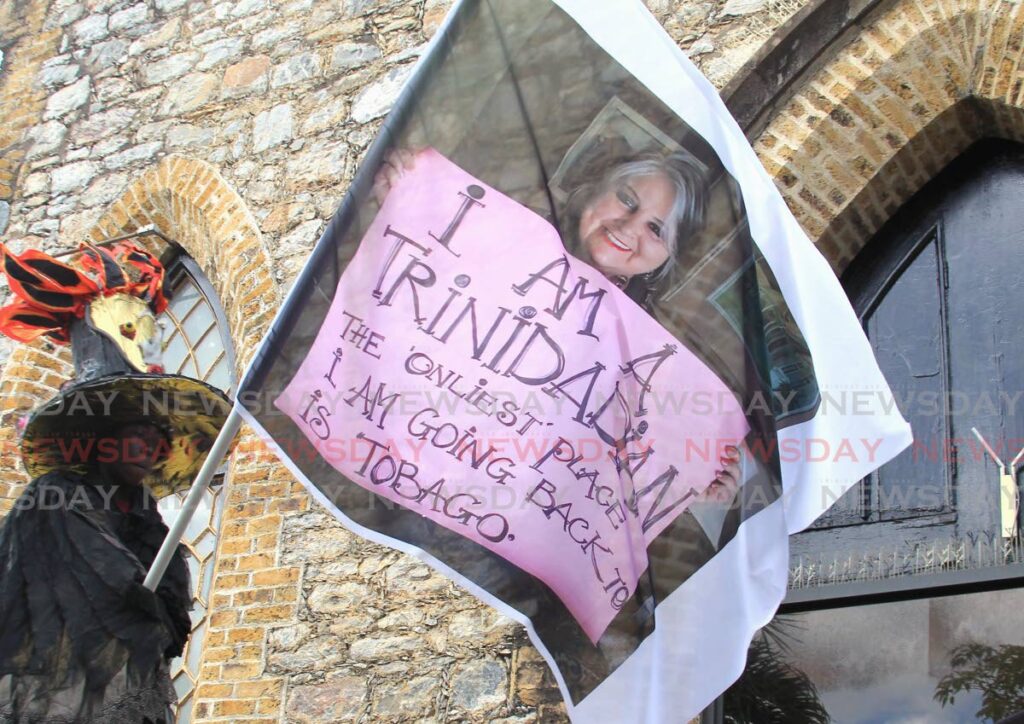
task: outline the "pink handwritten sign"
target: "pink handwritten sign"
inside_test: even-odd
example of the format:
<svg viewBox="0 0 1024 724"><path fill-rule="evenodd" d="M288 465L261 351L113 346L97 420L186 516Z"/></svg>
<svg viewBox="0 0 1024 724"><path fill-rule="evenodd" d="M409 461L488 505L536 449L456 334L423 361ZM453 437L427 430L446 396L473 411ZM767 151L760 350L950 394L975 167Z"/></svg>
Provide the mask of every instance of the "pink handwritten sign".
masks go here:
<svg viewBox="0 0 1024 724"><path fill-rule="evenodd" d="M647 568L646 546L693 502L716 475L723 441L737 442L749 431L739 403L715 374L599 272L568 255L556 230L544 219L476 179L433 150L420 152L413 168L392 189L342 277L326 319L305 361L275 404L297 424L325 460L352 481L486 547L547 584L596 643Z"/></svg>

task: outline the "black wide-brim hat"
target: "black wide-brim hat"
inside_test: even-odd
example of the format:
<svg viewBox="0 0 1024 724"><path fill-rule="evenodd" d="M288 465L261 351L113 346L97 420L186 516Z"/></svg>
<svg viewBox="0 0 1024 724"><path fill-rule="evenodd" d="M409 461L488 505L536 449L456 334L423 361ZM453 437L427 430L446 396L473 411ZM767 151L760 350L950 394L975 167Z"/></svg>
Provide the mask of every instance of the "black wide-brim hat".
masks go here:
<svg viewBox="0 0 1024 724"><path fill-rule="evenodd" d="M158 461L143 482L157 499L190 486L231 409L231 403L224 393L200 381L178 375L127 373L67 384L60 393L32 412L25 425L21 440L21 451L27 471L33 478L55 470L73 470L85 473L91 466L107 457L113 460L121 451L113 434L127 424L152 424L164 433L166 446L156 454Z"/></svg>

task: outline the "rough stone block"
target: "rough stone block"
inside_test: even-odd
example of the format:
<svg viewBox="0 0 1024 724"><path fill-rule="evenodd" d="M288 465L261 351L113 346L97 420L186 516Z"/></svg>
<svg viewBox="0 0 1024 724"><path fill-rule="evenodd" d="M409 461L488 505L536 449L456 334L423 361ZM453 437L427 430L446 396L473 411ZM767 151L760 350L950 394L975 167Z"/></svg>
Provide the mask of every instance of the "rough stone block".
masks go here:
<svg viewBox="0 0 1024 724"><path fill-rule="evenodd" d="M143 85L151 85L160 84L180 77L192 69L200 57L195 50L170 56L159 61L142 65L141 76Z"/></svg>
<svg viewBox="0 0 1024 724"><path fill-rule="evenodd" d="M351 116L356 123L365 123L385 115L390 109L411 73L413 68L412 64L392 68L380 79L360 93L353 104Z"/></svg>
<svg viewBox="0 0 1024 724"><path fill-rule="evenodd" d="M86 119L74 125L71 135L72 142L77 145L88 145L124 129L138 113L138 109L127 106L118 106L107 111L93 114Z"/></svg>
<svg viewBox="0 0 1024 724"><path fill-rule="evenodd" d="M92 44L107 37L109 33L108 26L108 16L103 14L93 14L77 22L73 25L71 30L73 39L76 44L83 46L87 46Z"/></svg>
<svg viewBox="0 0 1024 724"><path fill-rule="evenodd" d="M281 104L259 114L254 120L253 133L253 150L257 153L286 142L292 138L292 106L288 104Z"/></svg>
<svg viewBox="0 0 1024 724"><path fill-rule="evenodd" d="M371 43L344 43L334 47L331 58L331 70L337 72L348 70L359 67L381 57L381 53L378 47Z"/></svg>
<svg viewBox="0 0 1024 724"><path fill-rule="evenodd" d="M450 705L471 714L479 715L492 710L506 702L507 674L503 665L496 660L484 659L470 661L459 666L452 678Z"/></svg>
<svg viewBox="0 0 1024 724"><path fill-rule="evenodd" d="M46 120L62 117L84 105L88 101L91 88L91 78L83 75L79 80L55 93L49 97L43 116Z"/></svg>
<svg viewBox="0 0 1024 724"><path fill-rule="evenodd" d="M201 60L196 65L196 70L207 70L227 60L235 60L241 55L244 44L244 38L232 37L213 42L202 48L204 54Z"/></svg>
<svg viewBox="0 0 1024 724"><path fill-rule="evenodd" d="M399 677L387 677L374 689L373 715L380 718L391 717L403 720L429 716L434 713L434 706L440 692L440 679L436 676L421 676L413 678Z"/></svg>
<svg viewBox="0 0 1024 724"><path fill-rule="evenodd" d="M369 586L354 582L345 583L326 583L316 586L311 592L308 599L308 606L311 611L318 614L334 614L343 613L352 608L369 603L374 598Z"/></svg>
<svg viewBox="0 0 1024 724"><path fill-rule="evenodd" d="M180 33L181 22L179 18L173 18L162 25L154 32L143 36L133 42L129 48L129 56L135 56L155 48L164 47L171 44L176 39Z"/></svg>
<svg viewBox="0 0 1024 724"><path fill-rule="evenodd" d="M82 161L55 168L51 175L51 192L55 194L79 190L90 182L97 172L97 167L95 163L88 161Z"/></svg>
<svg viewBox="0 0 1024 724"><path fill-rule="evenodd" d="M268 48L272 48L283 40L290 38L297 34L301 30L301 25L299 21L292 21L278 25L274 25L262 31L255 33L252 37L252 47L261 49Z"/></svg>
<svg viewBox="0 0 1024 724"><path fill-rule="evenodd" d="M220 85L218 78L214 74L197 72L186 75L171 86L160 108L160 115L164 117L179 115L197 109L213 98Z"/></svg>
<svg viewBox="0 0 1024 724"><path fill-rule="evenodd" d="M110 15L108 26L111 32L116 34L123 33L132 29L146 22L148 18L148 5L144 2L140 2Z"/></svg>
<svg viewBox="0 0 1024 724"><path fill-rule="evenodd" d="M339 638L332 636L324 636L309 641L301 645L294 650L271 651L268 657L268 670L274 673L306 672L332 670L345 660L345 645Z"/></svg>
<svg viewBox="0 0 1024 724"><path fill-rule="evenodd" d="M270 58L261 55L248 58L230 66L225 70L222 87L222 91L225 97L234 97L254 92L260 92L266 89L268 81L268 71L270 67Z"/></svg>
<svg viewBox="0 0 1024 724"><path fill-rule="evenodd" d="M350 646L349 654L351 659L355 661L393 661L403 656L407 656L422 650L424 646L424 642L421 637L414 635L393 635L387 636L361 639L353 642Z"/></svg>
<svg viewBox="0 0 1024 724"><path fill-rule="evenodd" d="M320 71L320 61L314 53L304 53L290 58L282 64L277 66L274 70L271 81L271 87L277 88L302 82L315 77Z"/></svg>
<svg viewBox="0 0 1024 724"><path fill-rule="evenodd" d="M108 156L103 160L104 166L109 169L118 169L139 162L152 160L163 147L162 142L152 142L135 146Z"/></svg>
<svg viewBox="0 0 1024 724"><path fill-rule="evenodd" d="M71 58L67 55L63 55L56 58L50 59L44 62L39 73L38 79L44 86L52 88L65 86L79 77L80 66L70 62Z"/></svg>
<svg viewBox="0 0 1024 724"><path fill-rule="evenodd" d="M365 707L368 694L368 685L365 678L346 674L327 677L322 683L294 686L290 688L287 707L290 716L293 720L302 724L317 724L324 721L339 722L358 721Z"/></svg>
<svg viewBox="0 0 1024 724"><path fill-rule="evenodd" d="M59 148L65 137L67 129L60 121L49 121L31 129L27 136L33 143L25 157L31 159L41 158L52 153Z"/></svg>
<svg viewBox="0 0 1024 724"><path fill-rule="evenodd" d="M317 133L324 130L338 126L344 119L347 106L347 99L343 96L338 96L313 109L302 124L302 133L307 135Z"/></svg>

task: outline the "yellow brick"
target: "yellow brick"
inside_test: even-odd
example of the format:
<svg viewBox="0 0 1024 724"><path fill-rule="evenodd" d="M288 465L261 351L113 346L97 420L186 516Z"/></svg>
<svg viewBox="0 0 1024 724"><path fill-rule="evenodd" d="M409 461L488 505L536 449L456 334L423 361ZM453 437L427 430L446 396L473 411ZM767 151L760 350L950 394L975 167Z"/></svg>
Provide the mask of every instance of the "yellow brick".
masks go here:
<svg viewBox="0 0 1024 724"><path fill-rule="evenodd" d="M237 606L245 606L260 603L270 603L273 599L274 589L250 589L233 594L232 605Z"/></svg>
<svg viewBox="0 0 1024 724"><path fill-rule="evenodd" d="M220 551L221 555L228 554L241 554L250 553L252 546L251 538L235 538L222 541L220 547Z"/></svg>
<svg viewBox="0 0 1024 724"><path fill-rule="evenodd" d="M246 609L243 613L243 619L245 623L277 622L291 619L295 613L295 605L273 605L263 607Z"/></svg>
<svg viewBox="0 0 1024 724"><path fill-rule="evenodd" d="M254 550L262 552L273 551L277 549L279 540L278 536L275 534L268 534L254 539Z"/></svg>
<svg viewBox="0 0 1024 724"><path fill-rule="evenodd" d="M221 717L237 715L252 714L256 711L256 702L253 700L230 699L232 700L219 701L214 704L214 714Z"/></svg>
<svg viewBox="0 0 1024 724"><path fill-rule="evenodd" d="M250 585L250 574L246 573L219 573L214 581L216 590L223 591L247 587Z"/></svg>
<svg viewBox="0 0 1024 724"><path fill-rule="evenodd" d="M235 695L241 698L262 698L279 696L282 690L282 680L278 679L262 679L258 681L239 683L235 685Z"/></svg>
<svg viewBox="0 0 1024 724"><path fill-rule="evenodd" d="M251 645L237 647L236 657L239 661L258 660L263 656L263 646Z"/></svg>
<svg viewBox="0 0 1024 724"><path fill-rule="evenodd" d="M300 572L298 568L278 568L270 570L259 571L252 574L252 585L257 586L274 585L298 581Z"/></svg>
<svg viewBox="0 0 1024 724"><path fill-rule="evenodd" d="M231 520L233 521L227 521L222 525L221 534L221 539L230 539L240 537L245 537L247 534L246 527L247 525L245 521Z"/></svg>
<svg viewBox="0 0 1024 724"><path fill-rule="evenodd" d="M232 663L224 664L221 668L221 677L225 680L235 681L239 680L256 678L262 674L262 664L258 662L249 662L245 663Z"/></svg>
<svg viewBox="0 0 1024 724"><path fill-rule="evenodd" d="M217 647L205 646L202 656L202 660L209 664L229 662L235 660L235 653L233 647Z"/></svg>
<svg viewBox="0 0 1024 724"><path fill-rule="evenodd" d="M261 533L270 532L277 533L280 529L282 518L279 514L270 514L258 518L252 519L248 521L248 532L253 535Z"/></svg>
<svg viewBox="0 0 1024 724"><path fill-rule="evenodd" d="M281 704L280 699L274 699L264 698L257 701L257 713L266 714L271 714L276 713L280 710Z"/></svg>
<svg viewBox="0 0 1024 724"><path fill-rule="evenodd" d="M210 615L209 623L212 628L225 628L238 622L238 612L231 610L224 610L222 611L217 611Z"/></svg>
<svg viewBox="0 0 1024 724"><path fill-rule="evenodd" d="M274 593L273 599L275 603L295 603L298 599L298 587L283 587L273 589Z"/></svg>
<svg viewBox="0 0 1024 724"><path fill-rule="evenodd" d="M238 559L237 570L252 570L269 568L274 566L275 562L275 556L263 553L240 556Z"/></svg>
<svg viewBox="0 0 1024 724"><path fill-rule="evenodd" d="M256 484L250 487L250 495L257 498L276 498L285 496L288 492L289 485L284 482Z"/></svg>
<svg viewBox="0 0 1024 724"><path fill-rule="evenodd" d="M227 640L232 643L249 642L255 642L263 640L265 629L261 627L237 627L230 629L227 633Z"/></svg>

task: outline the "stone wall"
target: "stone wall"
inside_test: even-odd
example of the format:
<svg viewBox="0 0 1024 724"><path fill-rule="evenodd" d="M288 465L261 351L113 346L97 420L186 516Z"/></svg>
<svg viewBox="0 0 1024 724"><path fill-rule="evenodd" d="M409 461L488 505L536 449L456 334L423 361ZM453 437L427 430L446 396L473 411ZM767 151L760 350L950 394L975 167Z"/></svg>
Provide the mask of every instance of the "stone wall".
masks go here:
<svg viewBox="0 0 1024 724"><path fill-rule="evenodd" d="M249 359L283 293L332 213L402 83L448 9L448 0L238 0L232 3L197 0L34 0L0 4L0 231L13 248L66 248L86 237L100 239L152 225L187 248L221 294L241 366ZM231 464L201 675L193 707L194 721L306 721L444 719L526 721L564 719L560 697L545 666L520 629L420 563L349 535L312 500L251 434L243 434ZM720 88L783 20L799 8L800 0L649 0L654 15ZM54 392L69 371L67 352L42 343L17 349L0 339L1 513L25 483L14 447L15 418Z"/></svg>

